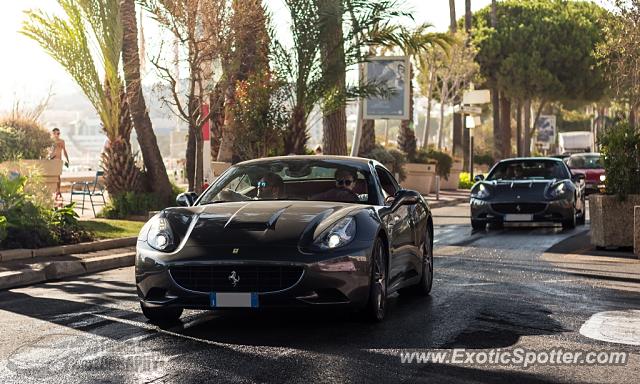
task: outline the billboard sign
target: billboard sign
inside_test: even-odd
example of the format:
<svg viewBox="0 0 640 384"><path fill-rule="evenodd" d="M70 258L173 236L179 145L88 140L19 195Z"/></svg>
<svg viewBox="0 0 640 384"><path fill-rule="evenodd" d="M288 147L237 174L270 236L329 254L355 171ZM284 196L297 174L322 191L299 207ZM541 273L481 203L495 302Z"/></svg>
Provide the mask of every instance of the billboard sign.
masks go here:
<svg viewBox="0 0 640 384"><path fill-rule="evenodd" d="M389 119L406 120L411 118L409 115L409 102L411 82L408 57L404 56L381 56L369 58L364 65L364 78L367 84L373 83L385 86L392 93L386 97L372 96L364 99L364 119Z"/></svg>
<svg viewBox="0 0 640 384"><path fill-rule="evenodd" d="M541 115L538 120L536 128L537 135L536 139L537 143L548 145L555 143L557 130L556 125L556 115Z"/></svg>

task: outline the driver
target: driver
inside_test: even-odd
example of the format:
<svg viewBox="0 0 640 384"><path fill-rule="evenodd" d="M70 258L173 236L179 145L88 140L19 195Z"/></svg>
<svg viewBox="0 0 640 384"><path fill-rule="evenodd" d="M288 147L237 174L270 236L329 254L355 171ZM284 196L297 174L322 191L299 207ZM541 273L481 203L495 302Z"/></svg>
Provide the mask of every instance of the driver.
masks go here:
<svg viewBox="0 0 640 384"><path fill-rule="evenodd" d="M523 179L524 177L524 172L522 166L518 164L515 168L514 166L514 179Z"/></svg>
<svg viewBox="0 0 640 384"><path fill-rule="evenodd" d="M236 201L259 200L273 200L281 198L283 187L284 186L283 179L278 175L272 172L268 172L260 178L256 185L257 193L255 198L252 198L243 194L227 189L220 192L220 198L227 201Z"/></svg>
<svg viewBox="0 0 640 384"><path fill-rule="evenodd" d="M327 191L312 196L312 200L347 202L359 202L359 195L354 191L355 185L357 178L357 174L355 170L347 168L341 168L336 170L334 177L335 179L335 187Z"/></svg>

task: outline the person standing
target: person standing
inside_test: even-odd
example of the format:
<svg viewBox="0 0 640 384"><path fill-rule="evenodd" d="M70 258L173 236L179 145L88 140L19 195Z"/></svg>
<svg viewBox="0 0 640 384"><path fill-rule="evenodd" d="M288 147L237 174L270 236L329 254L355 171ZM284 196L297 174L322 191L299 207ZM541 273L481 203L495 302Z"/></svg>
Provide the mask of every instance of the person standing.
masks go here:
<svg viewBox="0 0 640 384"><path fill-rule="evenodd" d="M62 156L66 157L66 162L64 163L67 168L69 167L69 157L66 148L65 141L60 138L60 129L55 127L52 131L52 135L53 143L51 147L49 155L49 159L58 159L63 160ZM60 190L61 183L60 176L58 176L58 179L55 198L62 197Z"/></svg>

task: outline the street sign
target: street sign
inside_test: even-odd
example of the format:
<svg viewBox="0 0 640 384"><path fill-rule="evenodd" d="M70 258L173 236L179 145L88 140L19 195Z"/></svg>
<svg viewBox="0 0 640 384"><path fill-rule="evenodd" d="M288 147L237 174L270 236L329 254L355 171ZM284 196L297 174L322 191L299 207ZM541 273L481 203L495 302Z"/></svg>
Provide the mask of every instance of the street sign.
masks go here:
<svg viewBox="0 0 640 384"><path fill-rule="evenodd" d="M482 108L480 107L465 105L461 107L459 105L455 105L457 106L454 106L454 112L457 113L461 113L473 115L476 114L481 114L482 112Z"/></svg>
<svg viewBox="0 0 640 384"><path fill-rule="evenodd" d="M470 90L463 93L463 104L485 104L490 102L490 90Z"/></svg>
<svg viewBox="0 0 640 384"><path fill-rule="evenodd" d="M409 115L409 101L411 82L409 71L409 60L407 56L381 56L368 58L364 66L364 78L366 83L370 84L372 83L384 85L392 92L388 97L373 97L365 98L363 104L364 119L386 119L407 120L411 118Z"/></svg>
<svg viewBox="0 0 640 384"><path fill-rule="evenodd" d="M536 127L537 136L536 137L536 142L548 145L555 143L556 133L556 115L541 115L538 120Z"/></svg>

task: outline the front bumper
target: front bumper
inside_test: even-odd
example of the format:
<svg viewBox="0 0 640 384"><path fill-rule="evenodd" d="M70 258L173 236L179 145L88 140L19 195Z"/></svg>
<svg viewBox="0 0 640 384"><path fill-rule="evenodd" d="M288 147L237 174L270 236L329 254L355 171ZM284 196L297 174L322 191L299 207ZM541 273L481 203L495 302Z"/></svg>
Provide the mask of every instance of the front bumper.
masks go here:
<svg viewBox="0 0 640 384"><path fill-rule="evenodd" d="M199 250L199 256L193 257L194 249L186 250L191 255L188 259L172 256L170 261L164 260L165 256L151 249L143 242L139 242L136 257L136 285L139 298L146 306L174 306L193 309L213 309L210 304L210 294L218 289L218 292L235 292L258 293L258 308L281 308L339 306L359 308L364 306L368 300L371 271L370 257L371 251L369 243L329 254L311 255L303 255L292 249L290 257L281 257L269 260L249 257L241 260L233 259L212 259L206 256L215 253L205 249ZM290 279L286 286L265 290L258 286L254 285L255 292L243 288L243 282L247 281L248 275L244 279L240 271L240 281L236 287L231 286L232 282L224 277L214 279L217 288L206 289L200 284L197 289L188 289L183 276L179 276L175 271L184 267L201 272L205 270L209 272L234 269L243 270L258 268L265 270L283 269L301 271L299 278ZM286 261L303 259L306 261ZM338 267L346 265L354 268Z"/></svg>
<svg viewBox="0 0 640 384"><path fill-rule="evenodd" d="M572 219L573 211L573 202L569 200L541 201L534 202L518 201L488 201L472 198L471 197L470 202L472 220L480 222L495 223L518 222L522 223L531 222L560 222ZM530 215L531 221L526 217ZM523 215L521 217L513 215Z"/></svg>

